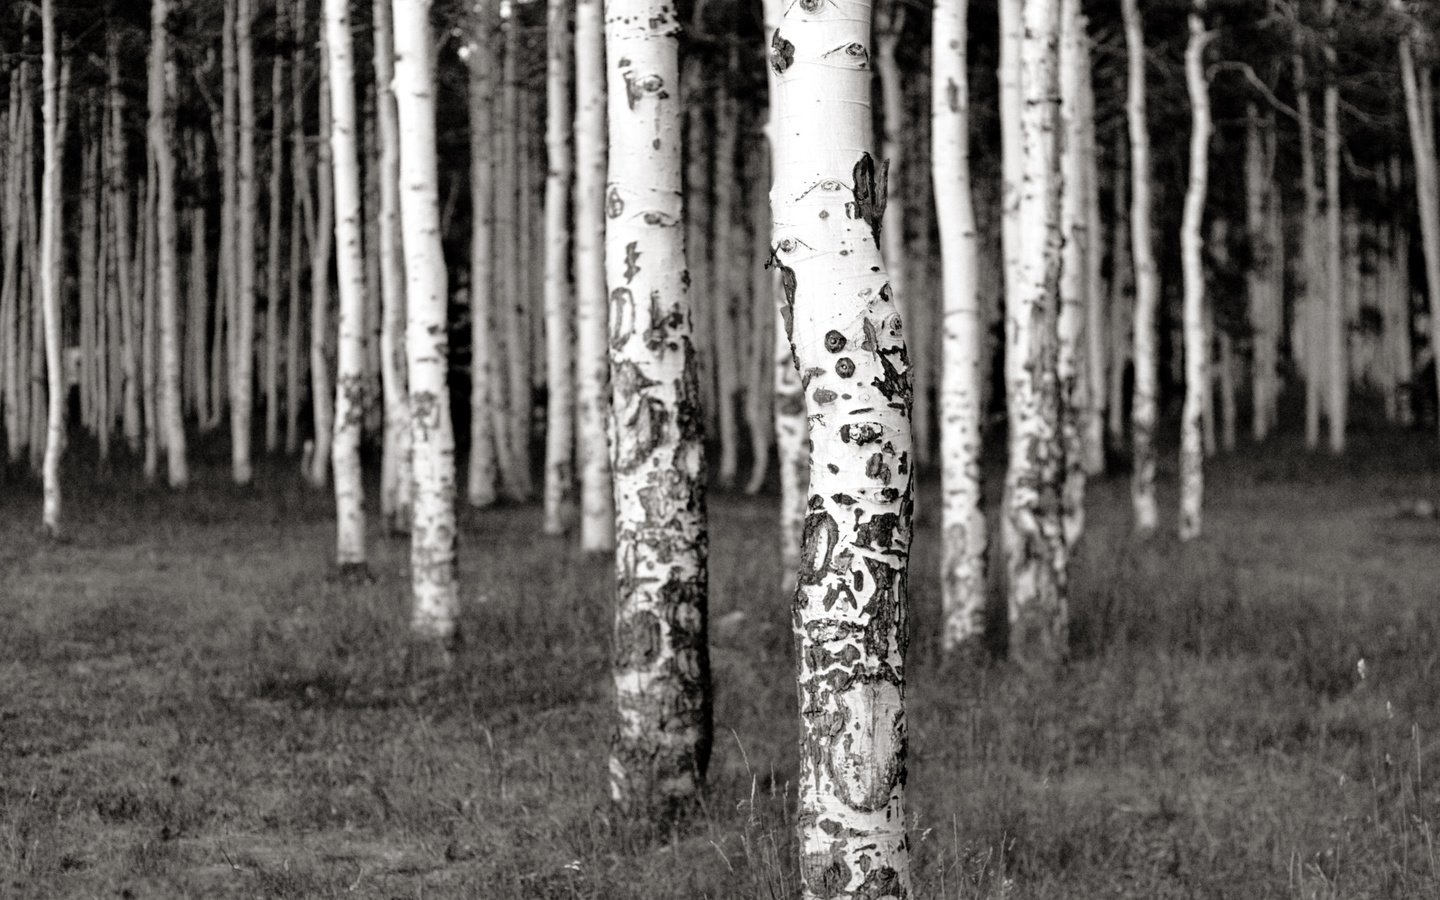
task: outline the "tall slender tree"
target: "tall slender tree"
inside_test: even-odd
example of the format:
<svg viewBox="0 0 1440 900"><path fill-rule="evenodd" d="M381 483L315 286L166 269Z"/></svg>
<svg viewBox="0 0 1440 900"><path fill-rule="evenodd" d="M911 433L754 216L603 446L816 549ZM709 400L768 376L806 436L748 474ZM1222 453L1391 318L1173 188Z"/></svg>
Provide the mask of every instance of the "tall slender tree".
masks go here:
<svg viewBox="0 0 1440 900"><path fill-rule="evenodd" d="M40 307L43 320L43 339L46 376L45 383L47 413L44 446L42 527L51 538L61 537L61 500L60 467L65 441L65 380L62 345L60 248L63 206L61 174L63 132L60 121L65 100L62 79L62 53L56 28L54 0L42 0L42 80L43 166L39 255Z"/></svg>
<svg viewBox="0 0 1440 900"><path fill-rule="evenodd" d="M577 306L576 378L577 382L577 443L580 483L580 543L585 551L613 551L615 540L614 498L607 433L609 410L608 312L604 258L606 151L604 32L602 0L577 0L575 30L576 100L575 141L576 167L574 209L576 302Z"/></svg>
<svg viewBox="0 0 1440 900"><path fill-rule="evenodd" d="M1157 422L1158 378L1157 316L1160 288L1152 231L1152 186L1150 140L1147 120L1146 49L1142 19L1137 0L1121 0L1127 48L1127 117L1130 143L1131 185L1130 223L1135 287L1133 322L1133 391L1131 415L1132 474L1132 500L1136 531L1143 536L1153 533L1159 523L1155 491L1156 454L1154 434Z"/></svg>
<svg viewBox="0 0 1440 900"><path fill-rule="evenodd" d="M399 122L400 209L406 279L407 326L406 341L415 491L411 533L412 627L418 637L448 641L456 634L457 601L454 437L446 377L448 350L446 269L441 240L436 149L434 56L429 18L430 0L393 0L395 90Z"/></svg>
<svg viewBox="0 0 1440 900"><path fill-rule="evenodd" d="M497 501L498 460L506 448L506 431L496 429L496 395L501 385L495 334L497 299L495 287L496 207L494 90L497 68L495 55L488 50L497 37L499 22L499 3L491 1L478 3L472 8L472 34L466 60L468 68L467 98L470 129L470 189L473 214L470 267L471 303L471 348L470 441L467 471L467 502L474 507L488 507Z"/></svg>
<svg viewBox="0 0 1440 900"><path fill-rule="evenodd" d="M1327 71L1322 99L1325 137L1325 180L1326 214L1325 247L1328 273L1326 299L1325 332L1325 367L1328 372L1327 391L1327 433L1330 452L1338 454L1345 450L1349 386L1349 359L1345 284L1340 274L1344 255L1340 177L1342 147L1339 123L1339 90L1337 78L1336 25L1337 8L1336 0L1323 0L1321 11L1329 33L1323 50Z"/></svg>
<svg viewBox="0 0 1440 900"><path fill-rule="evenodd" d="M173 99L176 91L174 66L169 45L170 0L152 0L151 53L148 90L149 114L148 132L149 148L156 162L157 212L154 224L157 245L158 281L155 288L158 304L158 333L160 356L159 379L160 401L157 419L164 436L168 481L172 488L185 487L189 476L186 455L186 439L182 415L177 204L176 194L177 164L174 148Z"/></svg>
<svg viewBox="0 0 1440 900"><path fill-rule="evenodd" d="M969 0L937 0L933 13L932 163L943 270L944 345L941 390L941 444L943 499L943 606L942 647L949 652L978 646L983 634L986 593L985 559L988 540L982 501L981 453L982 441L982 346L986 322L978 291L978 245L970 175L969 102L967 56Z"/></svg>
<svg viewBox="0 0 1440 900"><path fill-rule="evenodd" d="M255 15L254 0L236 0L235 29L238 134L235 254L234 262L237 268L233 283L237 293L234 303L231 406L232 473L236 484L248 484L254 478L251 445L251 427L254 392L254 366L256 247L258 188L256 173L255 133L254 46L251 29Z"/></svg>
<svg viewBox="0 0 1440 900"><path fill-rule="evenodd" d="M350 18L350 0L324 0L325 44L329 69L330 119L322 124L331 148L335 206L334 223L339 303L334 433L332 451L337 527L337 564L342 571L363 569L366 564L364 490L360 462L360 445L366 399L363 335L365 291L361 222L361 198L356 134L355 71Z"/></svg>
<svg viewBox="0 0 1440 900"><path fill-rule="evenodd" d="M570 198L573 178L571 94L573 77L573 47L570 33L572 0L547 0L546 131L545 135L547 167L544 203L544 292L547 392L543 532L561 534L571 526L575 511L575 459L574 326L573 293L570 278Z"/></svg>
<svg viewBox="0 0 1440 900"><path fill-rule="evenodd" d="M611 798L633 814L690 803L696 798L708 763L712 732L707 625L708 587L704 449L686 271L681 182L681 123L678 49L680 24L666 0L609 0L605 10L610 155L606 204L605 266L610 299L613 446L612 457L616 512L616 590L614 681L619 718L609 754Z"/></svg>
<svg viewBox="0 0 1440 900"><path fill-rule="evenodd" d="M1206 311L1203 221L1209 180L1209 141L1213 129L1204 53L1214 34L1206 29L1204 20L1205 0L1197 0L1187 18L1188 40L1185 52L1186 85L1191 104L1191 123L1189 176L1181 228L1183 276L1183 314L1185 370L1185 397L1182 415L1179 535L1184 541L1201 535L1204 479L1203 417L1210 380L1210 339Z"/></svg>
<svg viewBox="0 0 1440 900"><path fill-rule="evenodd" d="M812 452L809 493L793 618L801 714L799 818L803 895L807 898L905 897L912 891L905 825L905 661L906 579L912 528L911 388L903 329L881 253L881 225L885 203L885 166L872 158L870 0L838 0L829 4L793 4L782 8L770 45L775 135L773 252L785 295L788 338L805 378L805 401Z"/></svg>

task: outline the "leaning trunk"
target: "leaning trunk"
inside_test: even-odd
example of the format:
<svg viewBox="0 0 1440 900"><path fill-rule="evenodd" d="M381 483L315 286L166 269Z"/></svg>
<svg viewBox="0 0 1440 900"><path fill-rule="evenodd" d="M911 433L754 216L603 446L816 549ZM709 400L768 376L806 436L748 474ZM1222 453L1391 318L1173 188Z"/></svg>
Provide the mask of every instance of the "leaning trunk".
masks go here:
<svg viewBox="0 0 1440 900"><path fill-rule="evenodd" d="M1189 38L1185 53L1186 84L1192 110L1189 175L1182 219L1183 312L1185 371L1185 395L1182 415L1179 535L1182 541L1199 537L1202 526L1203 470L1205 453L1203 419L1210 378L1210 343L1206 320L1203 221L1207 190L1209 141L1212 128L1207 76L1204 67L1204 51L1214 34L1204 29L1202 0L1197 0L1197 7L1188 17Z"/></svg>

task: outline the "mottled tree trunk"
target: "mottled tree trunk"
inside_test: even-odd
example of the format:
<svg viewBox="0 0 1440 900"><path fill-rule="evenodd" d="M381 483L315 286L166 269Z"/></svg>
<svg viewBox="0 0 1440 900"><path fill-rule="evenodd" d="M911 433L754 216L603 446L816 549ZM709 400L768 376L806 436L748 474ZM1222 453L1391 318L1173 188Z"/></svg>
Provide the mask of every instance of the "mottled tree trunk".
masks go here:
<svg viewBox="0 0 1440 900"><path fill-rule="evenodd" d="M544 206L544 301L547 386L545 461L542 531L548 534L562 534L571 527L575 514L575 387L573 343L575 338L573 294L570 278L570 230L569 203L574 171L570 103L573 61L570 25L572 0L547 0L546 125L545 135L547 167Z"/></svg>
<svg viewBox="0 0 1440 900"><path fill-rule="evenodd" d="M933 17L932 168L942 253L944 326L941 386L941 449L943 501L942 650L968 653L979 647L985 629L987 528L982 503L982 346L986 321L978 293L978 245L971 187L969 139L969 86L967 72L968 0L941 0L935 4Z"/></svg>
<svg viewBox="0 0 1440 900"><path fill-rule="evenodd" d="M251 28L254 16L254 0L236 0L235 21L235 49L237 92L237 153L234 263L236 270L231 282L234 289L230 369L230 416L232 451L232 477L237 484L249 484L253 477L251 454L251 428L253 401L255 283L258 192L255 157L254 55Z"/></svg>
<svg viewBox="0 0 1440 900"><path fill-rule="evenodd" d="M735 252L734 225L737 188L735 157L738 145L739 118L734 98L728 87L723 84L716 89L714 147L714 200L712 228L706 242L713 246L708 310L712 318L713 360L716 388L716 417L719 426L720 458L717 473L721 484L732 486L738 478L739 458L739 425L736 406L741 355L738 351L733 303L740 270L740 255Z"/></svg>
<svg viewBox="0 0 1440 900"><path fill-rule="evenodd" d="M159 404L157 424L163 433L169 486L182 488L189 482L182 408L182 391L177 204L177 164L174 149L173 103L176 91L174 64L169 47L169 0L152 0L151 54L149 76L149 113L148 136L150 152L155 159L156 189L156 216L152 226L155 230L157 284L152 288L158 301L159 381Z"/></svg>
<svg viewBox="0 0 1440 900"><path fill-rule="evenodd" d="M1185 384L1181 442L1179 535L1182 541L1199 537L1202 527L1204 447L1202 422L1210 378L1210 344L1206 322L1203 221L1209 177L1208 156L1212 129L1208 77L1205 71L1204 51L1214 35L1205 29L1203 0L1196 0L1196 8L1187 16L1189 36L1185 52L1186 86L1191 105L1191 125L1189 175L1181 226Z"/></svg>
<svg viewBox="0 0 1440 900"><path fill-rule="evenodd" d="M61 174L63 130L60 121L65 103L61 56L56 33L54 0L42 0L43 55L42 60L43 169L41 207L39 276L46 370L47 422L44 442L42 527L52 539L61 536L61 504L60 465L65 443L65 379L62 344L60 243L62 235L63 198L61 192ZM68 59L64 65L64 80L68 81Z"/></svg>
<svg viewBox="0 0 1440 900"><path fill-rule="evenodd" d="M606 206L605 261L610 300L613 446L617 549L614 679L618 716L610 753L611 799L634 816L694 802L703 779L713 738L707 629L708 587L703 428L699 406L685 253L677 19L663 0L610 0L605 9L610 154Z"/></svg>
<svg viewBox="0 0 1440 900"><path fill-rule="evenodd" d="M1273 281L1269 276L1280 248L1271 246L1269 240L1269 205L1274 202L1270 182L1273 172L1273 143L1266 141L1254 104L1247 105L1245 148L1246 228L1251 261L1246 271L1249 322L1253 347L1251 381L1252 409L1251 436L1257 442L1267 438L1275 422L1276 381L1278 365L1278 343L1279 305L1284 297L1271 292Z"/></svg>
<svg viewBox="0 0 1440 900"><path fill-rule="evenodd" d="M1083 455L1082 464L1085 475L1096 476L1104 473L1106 466L1105 444L1106 360L1106 294L1103 276L1103 242L1091 53L1091 40L1082 17L1073 76L1078 86L1077 95L1076 136L1080 186L1078 190L1086 237L1084 283L1085 305L1083 382L1084 386L1084 405L1080 412Z"/></svg>
<svg viewBox="0 0 1440 900"><path fill-rule="evenodd" d="M1132 499L1136 531L1143 536L1154 532L1158 524L1158 511L1155 494L1156 453L1154 443L1158 409L1158 375L1157 318L1160 290L1159 277L1153 249L1150 143L1148 131L1145 75L1146 57L1142 18L1136 0L1122 0L1127 48L1128 85L1127 110L1131 156L1131 194L1130 225L1136 288L1133 321L1133 391L1131 417L1132 469Z"/></svg>
<svg viewBox="0 0 1440 900"><path fill-rule="evenodd" d="M400 209L406 279L407 320L406 339L415 489L411 545L411 567L413 598L412 629L418 637L446 641L456 634L457 608L454 438L446 378L448 351L446 270L441 242L436 151L434 58L428 16L430 0L394 0L395 91L400 129Z"/></svg>
<svg viewBox="0 0 1440 900"><path fill-rule="evenodd" d="M580 541L582 550L604 552L615 549L614 498L607 427L609 412L608 300L606 295L604 250L606 161L605 62L602 0L579 0L576 9L575 49L576 71L576 109L575 132L576 172L574 202L575 260L577 315L576 373L577 381L577 449L580 466Z"/></svg>
<svg viewBox="0 0 1440 900"><path fill-rule="evenodd" d="M1088 306L1090 240L1084 181L1084 109L1079 87L1082 74L1081 55L1088 56L1088 40L1079 0L1062 0L1060 13L1059 76L1062 136L1060 225L1063 242L1057 325L1056 371L1060 390L1060 432L1064 459L1063 508L1063 531L1068 545L1078 542L1084 529L1084 496L1086 483L1084 417L1089 406L1085 361L1085 328Z"/></svg>
<svg viewBox="0 0 1440 900"><path fill-rule="evenodd" d="M366 562L364 492L360 460L360 445L365 407L364 336L365 287L361 219L361 199L356 132L355 69L348 0L324 0L324 43L329 73L330 116L320 123L331 148L335 207L334 232L339 303L335 408L331 460L333 465L337 531L337 564L342 571L364 568Z"/></svg>
<svg viewBox="0 0 1440 900"><path fill-rule="evenodd" d="M1402 77L1415 171L1416 194L1420 217L1422 245L1429 303L1432 347L1440 347L1440 316L1432 312L1440 309L1440 174L1437 170L1432 68L1416 66L1414 45L1419 42L1421 25L1416 21L1409 32L1400 38L1399 47ZM1437 386L1440 386L1440 362L1435 366ZM1398 8L1401 0L1392 0Z"/></svg>
<svg viewBox="0 0 1440 900"><path fill-rule="evenodd" d="M524 180L526 167L522 158L521 90L518 69L521 46L519 24L513 15L504 24L504 61L501 82L501 114L498 126L503 148L496 201L499 214L496 229L501 240L494 253L500 269L499 318L503 341L505 370L505 398L498 411L507 418L503 435L508 443L499 456L504 491L512 500L527 500L532 492L530 449L532 394L529 374L532 355L526 313L529 298L526 274L531 264L523 249L527 224L523 215L529 190Z"/></svg>
<svg viewBox="0 0 1440 900"><path fill-rule="evenodd" d="M906 745L905 713L906 581L912 526L911 392L905 341L881 253L881 225L885 204L885 165L872 159L870 2L839 0L811 11L797 3L783 8L769 48L774 80L775 162L773 251L786 297L788 335L804 376L813 457L794 619L801 720L799 799L802 896L808 898L906 897L912 891L904 798Z"/></svg>
<svg viewBox="0 0 1440 900"><path fill-rule="evenodd" d="M498 2L487 2L477 5L472 22L472 33L466 60L468 68L467 99L469 120L470 190L473 219L470 244L471 362L469 453L467 467L467 502L478 509L493 505L498 500L498 455L504 451L504 433L495 430L496 394L500 386L494 329L496 321L496 225L494 84L497 66L492 48L499 32Z"/></svg>

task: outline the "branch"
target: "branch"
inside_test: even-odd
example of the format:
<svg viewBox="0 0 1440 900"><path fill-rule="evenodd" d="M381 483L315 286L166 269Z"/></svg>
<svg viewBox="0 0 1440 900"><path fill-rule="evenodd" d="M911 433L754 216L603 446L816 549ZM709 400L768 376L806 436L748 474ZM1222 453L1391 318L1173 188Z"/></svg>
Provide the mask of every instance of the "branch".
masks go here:
<svg viewBox="0 0 1440 900"><path fill-rule="evenodd" d="M1249 64L1237 61L1222 61L1214 64L1210 67L1210 72L1225 71L1234 71L1243 75L1246 79L1264 98L1271 107L1287 116L1292 120L1298 122L1300 118L1299 113L1279 99L1277 95L1259 77Z"/></svg>

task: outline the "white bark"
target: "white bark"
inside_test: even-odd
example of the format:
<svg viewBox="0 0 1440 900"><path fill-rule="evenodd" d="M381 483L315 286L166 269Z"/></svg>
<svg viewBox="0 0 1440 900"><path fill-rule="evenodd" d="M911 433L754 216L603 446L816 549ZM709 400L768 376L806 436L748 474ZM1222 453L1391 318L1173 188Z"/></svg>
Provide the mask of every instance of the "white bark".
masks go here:
<svg viewBox="0 0 1440 900"><path fill-rule="evenodd" d="M618 713L609 762L611 799L633 813L694 801L707 765L712 734L707 637L707 540L704 483L705 466L685 256L677 18L663 0L609 0L605 11L610 155L606 207L605 261L610 307L614 479L617 553L614 683Z"/></svg>
<svg viewBox="0 0 1440 900"><path fill-rule="evenodd" d="M1061 0L1058 69L1059 73L1061 126L1063 130L1061 162L1061 234L1063 242L1059 288L1056 370L1060 388L1059 407L1061 437L1064 456L1063 527L1066 543L1074 545L1083 533L1085 477L1084 417L1089 406L1085 364L1085 329L1088 307L1090 239L1084 180L1084 109L1079 87L1083 69L1081 55L1088 56L1087 38L1079 0Z"/></svg>
<svg viewBox="0 0 1440 900"><path fill-rule="evenodd" d="M801 542L806 510L810 460L803 390L798 365L790 337L791 326L789 306L781 293L776 291L777 315L774 330L774 416L780 487L779 533L782 582L788 586L789 576L800 564ZM766 47L770 47L783 10L783 0L764 0L764 23ZM773 173L777 126L773 109L777 88L774 66L766 66L772 110L766 132L771 148Z"/></svg>
<svg viewBox="0 0 1440 900"><path fill-rule="evenodd" d="M61 261L59 257L62 226L63 199L61 193L62 132L59 121L64 103L60 56L56 33L54 0L42 0L43 55L42 60L43 169L41 207L39 277L46 369L47 421L44 443L42 527L51 538L58 538L61 533L61 504L60 465L65 443L65 379L62 354L60 292Z"/></svg>
<svg viewBox="0 0 1440 900"><path fill-rule="evenodd" d="M237 210L234 260L238 270L233 281L236 290L231 363L231 410L232 476L237 484L246 485L254 478L251 451L251 428L253 400L255 282L258 187L256 176L255 137L254 60L251 26L254 16L254 0L237 0L235 35L238 88L238 153Z"/></svg>
<svg viewBox="0 0 1440 900"><path fill-rule="evenodd" d="M313 432L312 456L307 477L313 486L319 488L326 484L331 462L334 421L334 396L331 380L332 347L330 318L331 294L330 269L334 235L334 210L332 164L329 140L320 139L316 144L315 189L311 229L309 350ZM319 120L322 136L331 117L328 56L324 26L320 29Z"/></svg>
<svg viewBox="0 0 1440 900"><path fill-rule="evenodd" d="M1135 279L1132 421L1132 499L1136 531L1143 536L1154 532L1159 523L1155 493L1156 464L1154 434L1157 420L1158 380L1157 316L1160 288L1153 246L1150 145L1146 108L1144 28L1136 0L1122 0L1127 48L1128 85L1127 115L1131 147L1131 200L1130 223Z"/></svg>
<svg viewBox="0 0 1440 900"><path fill-rule="evenodd" d="M1084 406L1081 412L1082 420L1083 470L1086 475L1097 476L1105 472L1106 338L1106 295L1102 272L1104 255L1099 192L1099 181L1091 55L1091 40L1082 22L1076 56L1077 109L1076 130L1080 203L1085 227L1085 358L1083 366Z"/></svg>
<svg viewBox="0 0 1440 900"><path fill-rule="evenodd" d="M1414 164L1417 201L1420 215L1422 243L1430 316L1432 347L1440 347L1440 316L1434 313L1440 309L1440 174L1437 170L1436 141L1431 68L1427 66L1422 69L1416 65L1414 45L1420 39L1420 26L1417 20L1400 40L1399 53ZM1436 364L1437 387L1440 387L1440 364ZM1401 0L1391 0L1398 8Z"/></svg>
<svg viewBox="0 0 1440 900"><path fill-rule="evenodd" d="M179 276L176 184L177 168L173 143L172 103L176 92L174 63L170 56L168 22L170 7L168 0L152 0L152 22L149 97L150 114L148 132L150 150L156 162L157 192L156 238L157 247L158 283L155 287L158 304L158 335L160 355L158 424L162 431L166 453L168 483L173 488L183 488L188 482L185 435L182 412L179 307Z"/></svg>
<svg viewBox="0 0 1440 900"><path fill-rule="evenodd" d="M272 122L271 127L268 196L268 237L266 251L266 305L264 346L265 438L265 452L272 455L280 449L280 383L279 374L281 355L280 298L281 291L282 229L285 200L283 193L285 118L283 99L284 93L284 55L277 52L272 59L271 80L271 96ZM285 40L287 4L282 0L275 8L277 41Z"/></svg>
<svg viewBox="0 0 1440 900"><path fill-rule="evenodd" d="M1197 8L1188 15L1189 38L1185 53L1186 84L1192 110L1189 175L1181 227L1185 377L1185 397L1182 415L1179 535L1182 541L1199 537L1202 527L1204 446L1202 421L1210 377L1210 344L1206 325L1203 221L1208 185L1208 156L1212 124L1204 52L1214 34L1204 29L1203 2L1197 2Z"/></svg>
<svg viewBox="0 0 1440 900"><path fill-rule="evenodd" d="M448 639L455 634L457 613L455 485L454 441L446 379L448 350L446 268L441 244L436 149L434 61L428 15L430 0L393 0L395 90L400 129L400 208L406 278L407 320L406 336L415 488L411 548L411 569L413 596L412 629L420 637Z"/></svg>
<svg viewBox="0 0 1440 900"><path fill-rule="evenodd" d="M339 299L337 366L332 456L336 510L337 565L343 570L366 566L364 492L360 460L360 444L365 405L364 338L365 285L361 224L361 203L356 126L354 58L348 0L324 0L325 45L329 72L330 118L323 123L331 147L335 205L334 228Z"/></svg>
<svg viewBox="0 0 1440 900"><path fill-rule="evenodd" d="M933 15L932 168L942 256L944 325L941 385L941 432L943 561L942 566L942 649L948 652L977 646L983 635L985 605L987 529L982 503L982 345L986 323L978 292L978 245L971 187L969 148L969 87L967 73L968 0L937 0Z"/></svg>
<svg viewBox="0 0 1440 900"><path fill-rule="evenodd" d="M548 164L544 204L544 299L547 387L547 416L542 530L548 534L562 534L570 527L575 516L575 386L573 345L575 337L572 286L570 280L570 235L569 204L574 168L571 152L571 109L572 55L569 0L548 0L546 91L546 156Z"/></svg>
<svg viewBox="0 0 1440 900"><path fill-rule="evenodd" d="M585 551L610 552L615 546L614 498L607 427L609 411L608 303L605 284L604 242L605 222L604 204L606 175L605 60L602 0L579 0L576 9L575 46L576 74L576 108L575 131L576 171L574 205L576 299L577 303L576 354L578 447L580 484L580 544Z"/></svg>
<svg viewBox="0 0 1440 900"><path fill-rule="evenodd" d="M503 148L496 202L500 215L496 230L502 239L495 252L501 275L499 320L503 331L506 399L499 411L508 418L505 435L509 443L501 455L501 471L506 493L514 500L528 500L532 489L530 450L532 395L529 373L532 354L526 314L530 298L526 278L531 265L525 250L528 226L526 219L527 203L521 202L530 189L524 178L526 170L521 139L522 117L518 68L520 48L519 25L513 13L505 23L504 60L501 84L501 116L499 126Z"/></svg>
<svg viewBox="0 0 1440 900"><path fill-rule="evenodd" d="M133 286L132 267L133 243L131 229L129 180L125 172L126 146L124 133L125 99L120 86L120 51L118 33L112 29L107 42L107 74L109 105L109 138L106 145L108 160L113 221L116 243L116 282L120 300L121 337L120 341L123 388L122 405L123 411L122 426L127 445L133 454L140 449L141 415L139 401L139 357L137 336L139 332L138 304ZM29 79L22 78L22 87Z"/></svg>
<svg viewBox="0 0 1440 900"><path fill-rule="evenodd" d="M836 0L830 4L787 5L769 46L775 76L772 104L775 141L774 251L789 309L790 338L804 378L813 457L794 619L801 716L800 833L803 898L904 897L912 891L905 827L904 624L912 507L911 395L905 341L881 254L881 224L885 203L885 169L872 158L870 3L866 0Z"/></svg>
<svg viewBox="0 0 1440 900"><path fill-rule="evenodd" d="M1012 656L1025 665L1052 665L1068 653L1067 552L1063 523L1065 451L1061 419L1063 399L1058 367L1058 329L1061 264L1061 139L1059 66L1060 0L1024 0L1019 47L1019 159L1014 178L1017 189L1015 223L1006 247L1006 394L1011 426L1004 512Z"/></svg>

